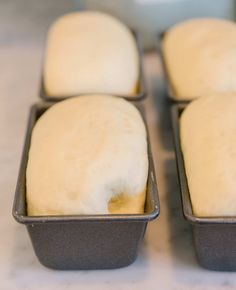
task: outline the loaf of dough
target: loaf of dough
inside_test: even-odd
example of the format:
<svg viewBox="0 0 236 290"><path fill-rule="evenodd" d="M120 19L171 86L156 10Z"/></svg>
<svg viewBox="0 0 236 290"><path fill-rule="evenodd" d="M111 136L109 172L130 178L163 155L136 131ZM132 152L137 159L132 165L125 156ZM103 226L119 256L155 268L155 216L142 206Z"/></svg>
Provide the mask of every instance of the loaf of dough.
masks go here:
<svg viewBox="0 0 236 290"><path fill-rule="evenodd" d="M132 95L136 94L139 78L139 57L136 43L131 30L118 20L106 14L99 12L84 11L67 14L58 19L52 26L49 32L48 36L44 67L44 84L46 93L52 97L63 97L84 94L98 93L107 94Z"/></svg>
<svg viewBox="0 0 236 290"><path fill-rule="evenodd" d="M33 130L26 174L27 196L27 205L28 215L57 215L127 213L142 213L144 209L148 168L147 142L145 125L139 112L134 105L118 97L99 95L89 95L68 99L52 106L38 120Z"/></svg>
<svg viewBox="0 0 236 290"><path fill-rule="evenodd" d="M192 205L194 214L200 217L236 216L236 133L236 94L231 95L215 96L216 95L201 98L192 102L184 111L181 116L180 123L180 127L181 145L184 159L185 167Z"/></svg>
<svg viewBox="0 0 236 290"><path fill-rule="evenodd" d="M162 42L163 54L167 70L168 77L173 90L173 97L177 100L188 100L207 95L213 95L216 93L236 93L236 23L227 20L207 18L188 20L176 25L167 32Z"/></svg>

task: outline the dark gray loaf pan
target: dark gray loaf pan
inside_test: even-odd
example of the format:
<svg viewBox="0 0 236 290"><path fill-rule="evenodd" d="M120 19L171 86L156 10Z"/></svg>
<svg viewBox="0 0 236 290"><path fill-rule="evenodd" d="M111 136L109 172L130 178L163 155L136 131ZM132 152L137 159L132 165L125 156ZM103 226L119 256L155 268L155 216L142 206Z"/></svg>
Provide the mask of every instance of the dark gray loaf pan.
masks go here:
<svg viewBox="0 0 236 290"><path fill-rule="evenodd" d="M36 254L40 262L44 265L51 268L64 270L77 269L111 269L126 266L132 263L136 257L146 229L147 222L157 217L159 213L159 203L153 162L148 140L149 168L145 209L145 214L96 215L55 216L27 216L26 203L26 170L32 130L37 120L52 104L48 103L41 103L32 106L29 117L28 126L22 158L16 189L15 198L13 208L13 216L18 222L26 225Z"/></svg>
<svg viewBox="0 0 236 290"><path fill-rule="evenodd" d="M143 64L143 57L142 59L143 53L143 49L141 43L140 35L137 31L133 30L132 31L132 32L136 41L137 46L139 55L139 77L138 90L137 94L133 95L134 96L122 95L115 95L131 101L136 101L144 99L146 96L146 89L144 77ZM39 96L45 101L52 101L56 102L57 101L61 101L68 98L69 97L75 97L75 95L71 96L66 96L62 97L58 96L53 96L48 95L45 89L44 84L44 80L43 73L42 73L40 85L40 89ZM82 95L86 95L84 94L76 94L76 96Z"/></svg>
<svg viewBox="0 0 236 290"><path fill-rule="evenodd" d="M198 217L193 214L185 170L183 157L180 144L179 121L181 114L185 108L186 104L172 105L172 121L175 145L177 166L180 185L184 218L192 225L193 231L194 243L197 257L200 265L205 268L212 270L223 271L236 271L236 217Z"/></svg>

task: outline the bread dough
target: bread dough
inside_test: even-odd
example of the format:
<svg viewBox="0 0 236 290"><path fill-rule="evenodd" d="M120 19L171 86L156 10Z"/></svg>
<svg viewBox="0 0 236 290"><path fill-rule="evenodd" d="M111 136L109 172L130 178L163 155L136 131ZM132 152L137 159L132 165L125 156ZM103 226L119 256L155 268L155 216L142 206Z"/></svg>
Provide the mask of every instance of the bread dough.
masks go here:
<svg viewBox="0 0 236 290"><path fill-rule="evenodd" d="M187 100L196 98L202 96L226 93L236 93L236 24L231 21L221 19L207 18L188 20L178 24L169 30L166 34L162 43L163 53L167 69L167 73L173 90L173 97L177 100Z"/></svg>
<svg viewBox="0 0 236 290"><path fill-rule="evenodd" d="M236 114L236 94L231 95L204 97L192 102L184 111L181 116L180 123L180 128L181 144L192 205L194 214L199 217L236 216L236 194L235 190L236 186Z"/></svg>
<svg viewBox="0 0 236 290"><path fill-rule="evenodd" d="M27 189L27 205L28 215L61 215L126 213L142 213L144 208L148 170L148 162L146 132L145 125L139 112L134 105L118 97L99 95L92 95L67 99L52 106L39 118L33 130L26 175Z"/></svg>
<svg viewBox="0 0 236 290"><path fill-rule="evenodd" d="M133 95L137 93L137 89L139 78L139 57L136 42L131 31L123 23L111 16L100 12L92 12L85 11L81 12L71 13L61 17L51 26L48 36L44 68L44 84L47 94L51 97L60 97L73 96L80 94L100 93L104 94Z"/></svg>

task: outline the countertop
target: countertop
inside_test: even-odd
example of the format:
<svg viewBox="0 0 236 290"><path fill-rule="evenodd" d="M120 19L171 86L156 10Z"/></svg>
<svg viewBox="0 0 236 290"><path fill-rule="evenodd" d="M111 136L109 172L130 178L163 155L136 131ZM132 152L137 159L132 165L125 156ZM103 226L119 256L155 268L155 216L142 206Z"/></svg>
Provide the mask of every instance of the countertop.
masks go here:
<svg viewBox="0 0 236 290"><path fill-rule="evenodd" d="M43 21L31 26L26 17L9 17L15 13L8 1L1 1L0 6L0 63L2 72L0 74L0 128L1 132L0 147L0 182L1 186L0 205L1 218L0 223L0 273L1 289L8 290L19 289L42 290L89 289L104 290L109 289L116 290L136 289L189 290L205 290L236 289L236 273L223 272L213 272L203 269L198 265L193 248L191 229L182 216L179 189L173 147L169 113L169 104L166 99L159 56L156 52L147 53L144 58L146 79L148 86L148 97L144 103L146 110L148 124L157 175L157 179L161 206L161 213L158 219L150 223L147 229L145 238L136 261L130 266L115 270L89 271L58 271L47 269L39 263L33 251L29 237L25 228L15 222L11 214L13 198L23 144L29 107L33 103L39 101L38 92L44 43L44 37L45 29L40 30L40 23L46 27ZM33 33L24 34L27 30Z"/></svg>

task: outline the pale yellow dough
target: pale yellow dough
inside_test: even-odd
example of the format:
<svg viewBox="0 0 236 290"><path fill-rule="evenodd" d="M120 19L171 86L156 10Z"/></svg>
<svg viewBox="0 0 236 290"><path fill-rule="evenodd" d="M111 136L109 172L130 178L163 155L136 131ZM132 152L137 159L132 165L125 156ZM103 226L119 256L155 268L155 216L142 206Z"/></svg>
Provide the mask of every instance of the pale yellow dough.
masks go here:
<svg viewBox="0 0 236 290"><path fill-rule="evenodd" d="M193 19L180 23L168 30L163 40L162 47L168 75L173 91L173 97L177 100L186 100L208 95L213 94L232 93L236 92L236 23L227 20L210 18L204 18L200 19Z"/></svg>
<svg viewBox="0 0 236 290"><path fill-rule="evenodd" d="M27 195L27 205L28 215L63 215L86 214L131 213L142 213L144 208L148 170L148 162L146 132L145 126L139 112L134 105L118 97L97 95L72 98L55 104L40 117L33 130L26 175Z"/></svg>
<svg viewBox="0 0 236 290"><path fill-rule="evenodd" d="M194 101L186 108L181 116L180 130L181 144L184 160L191 200L194 214L199 217L236 216L236 113L236 94L231 95L217 96L204 97Z"/></svg>
<svg viewBox="0 0 236 290"><path fill-rule="evenodd" d="M136 92L139 79L139 58L138 51L134 37L130 29L117 19L104 13L98 12L84 11L67 14L61 17L53 24L49 31L46 50L44 68L44 83L47 94L53 97L63 97L80 94L100 93L105 94L134 95Z"/></svg>

